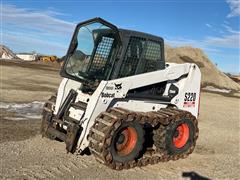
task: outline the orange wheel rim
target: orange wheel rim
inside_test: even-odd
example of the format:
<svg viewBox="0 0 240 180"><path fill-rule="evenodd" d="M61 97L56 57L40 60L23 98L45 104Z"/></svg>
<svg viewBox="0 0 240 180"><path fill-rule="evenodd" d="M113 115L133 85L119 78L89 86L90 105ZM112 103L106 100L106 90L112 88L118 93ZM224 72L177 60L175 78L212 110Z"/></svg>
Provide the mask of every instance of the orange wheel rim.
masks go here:
<svg viewBox="0 0 240 180"><path fill-rule="evenodd" d="M131 153L135 147L137 142L137 133L135 129L131 127L128 127L119 132L116 144L116 149L118 154L120 155L125 156Z"/></svg>
<svg viewBox="0 0 240 180"><path fill-rule="evenodd" d="M174 133L173 142L174 146L178 148L182 148L187 142L189 138L189 128L187 124L185 123L183 123L179 125L176 129Z"/></svg>

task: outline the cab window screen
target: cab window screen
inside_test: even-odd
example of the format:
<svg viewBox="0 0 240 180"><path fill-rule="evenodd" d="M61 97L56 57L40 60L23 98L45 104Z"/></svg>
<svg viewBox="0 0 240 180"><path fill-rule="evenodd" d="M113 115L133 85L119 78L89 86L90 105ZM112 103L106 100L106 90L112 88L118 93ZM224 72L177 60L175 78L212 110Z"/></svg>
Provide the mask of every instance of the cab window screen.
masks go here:
<svg viewBox="0 0 240 180"><path fill-rule="evenodd" d="M160 43L149 40L146 42L145 51L142 57L141 62L139 65L137 74L148 72L155 71L159 69L160 69L161 53L161 45Z"/></svg>
<svg viewBox="0 0 240 180"><path fill-rule="evenodd" d="M126 53L124 57L123 64L122 64L120 69L119 78L129 76L134 75L139 61L142 55L146 41L146 39L138 37L131 37L128 44Z"/></svg>
<svg viewBox="0 0 240 180"><path fill-rule="evenodd" d="M96 73L103 72L107 62L111 53L111 50L113 45L114 39L109 37L103 37L101 41L98 45L94 56L92 65L91 66L90 72L94 72Z"/></svg>

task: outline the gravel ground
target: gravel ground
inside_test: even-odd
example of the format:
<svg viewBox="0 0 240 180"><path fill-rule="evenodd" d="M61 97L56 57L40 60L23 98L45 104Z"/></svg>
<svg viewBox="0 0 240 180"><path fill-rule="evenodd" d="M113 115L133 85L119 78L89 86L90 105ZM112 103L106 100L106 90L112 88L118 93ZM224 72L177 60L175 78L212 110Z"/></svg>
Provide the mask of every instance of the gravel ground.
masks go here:
<svg viewBox="0 0 240 180"><path fill-rule="evenodd" d="M30 121L6 121L2 124L7 130L3 131L5 140L1 140L0 146L1 172L0 179L82 179L139 179L184 179L183 174L190 176L197 175L192 173L188 174L190 172L194 172L201 176L213 179L239 179L240 160L239 153L239 99L226 97L214 94L206 93L202 94L201 109L201 114L199 120L199 124L200 134L195 151L186 159L180 160L173 162L162 163L141 168L136 168L131 170L117 171L111 170L95 161L94 157L90 156L79 156L66 153L64 143L49 140L40 136L39 131L40 120L32 120L32 125ZM34 130L38 133L34 133L30 130ZM10 125L12 122L12 128ZM6 135L10 134L13 136Z"/></svg>
<svg viewBox="0 0 240 180"><path fill-rule="evenodd" d="M0 60L0 101L7 102L23 102L42 101L46 101L51 94L55 93L57 89L62 78L59 75L59 67L54 64L56 66L50 66L49 64L45 64L34 62L24 62L8 61Z"/></svg>

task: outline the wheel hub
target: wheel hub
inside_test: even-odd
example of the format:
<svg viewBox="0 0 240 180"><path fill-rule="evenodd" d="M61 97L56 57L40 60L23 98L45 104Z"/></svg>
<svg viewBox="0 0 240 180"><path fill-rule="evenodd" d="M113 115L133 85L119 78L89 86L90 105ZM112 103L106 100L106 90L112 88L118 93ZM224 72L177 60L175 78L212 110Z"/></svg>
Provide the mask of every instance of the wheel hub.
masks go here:
<svg viewBox="0 0 240 180"><path fill-rule="evenodd" d="M178 148L182 148L187 142L189 138L190 134L189 136L189 128L187 124L185 123L183 123L179 125L176 129L173 136L173 142L174 146Z"/></svg>
<svg viewBox="0 0 240 180"><path fill-rule="evenodd" d="M120 135L117 140L117 144L122 144L123 143L125 139L125 135L124 134L120 134Z"/></svg>
<svg viewBox="0 0 240 180"><path fill-rule="evenodd" d="M115 143L115 148L117 153L122 156L125 156L131 153L135 147L137 142L137 134L136 130L132 127L128 127L123 129L118 133Z"/></svg>
<svg viewBox="0 0 240 180"><path fill-rule="evenodd" d="M180 135L179 134L178 128L174 133L174 138L176 138Z"/></svg>

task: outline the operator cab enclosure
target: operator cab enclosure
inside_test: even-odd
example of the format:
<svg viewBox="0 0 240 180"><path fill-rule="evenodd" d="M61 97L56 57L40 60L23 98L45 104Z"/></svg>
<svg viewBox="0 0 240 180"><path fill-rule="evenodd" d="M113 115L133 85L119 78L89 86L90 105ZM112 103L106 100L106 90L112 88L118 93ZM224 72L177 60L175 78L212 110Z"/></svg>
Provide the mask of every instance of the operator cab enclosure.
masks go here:
<svg viewBox="0 0 240 180"><path fill-rule="evenodd" d="M121 29L100 18L94 18L77 25L73 36L60 74L64 77L80 82L87 87L86 89L94 91L101 80L111 80L131 76L138 74L165 69L164 50L164 43L162 38L148 34L129 30Z"/></svg>

